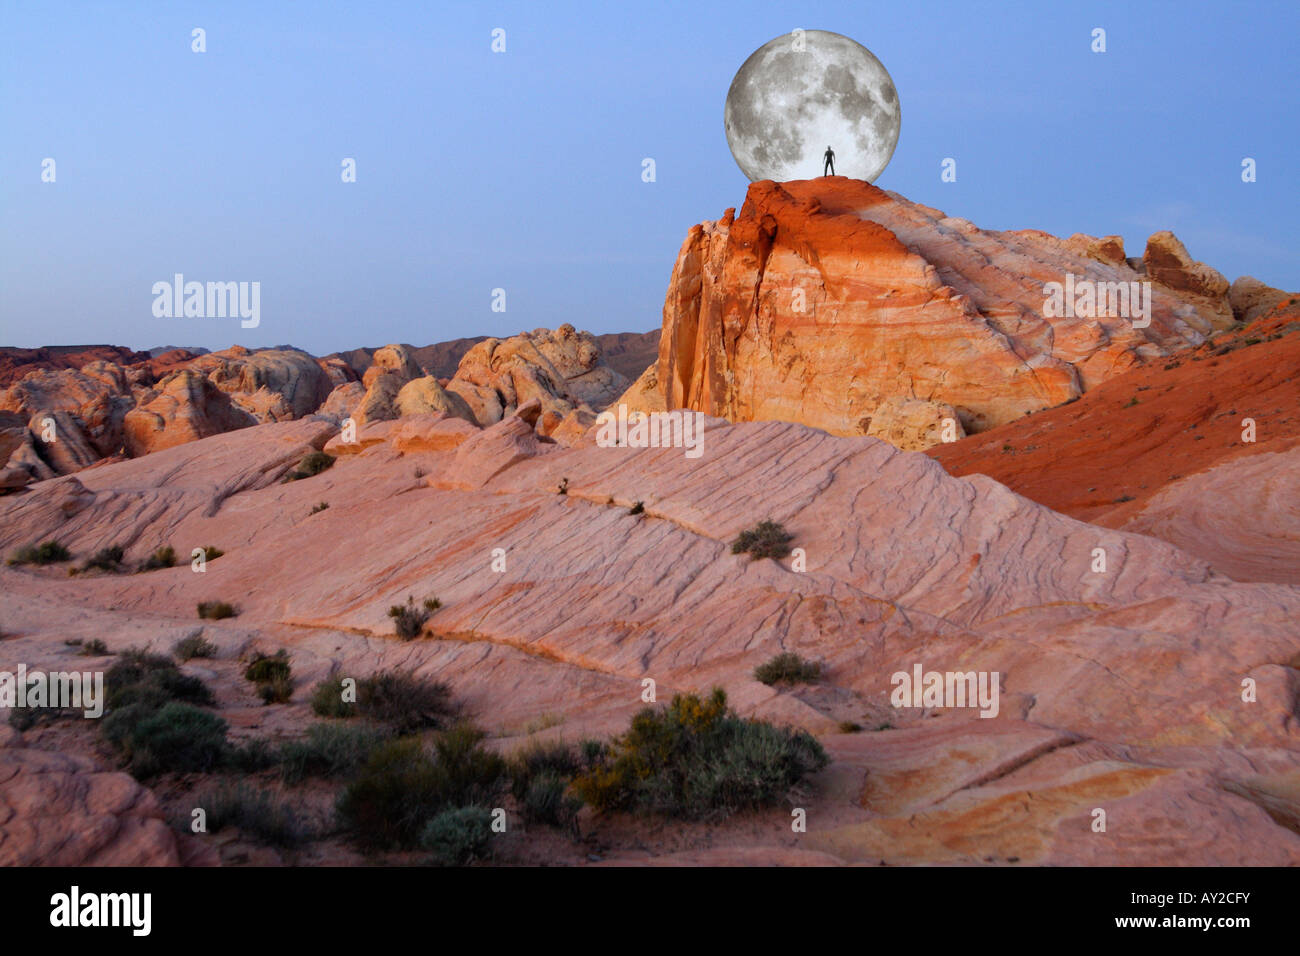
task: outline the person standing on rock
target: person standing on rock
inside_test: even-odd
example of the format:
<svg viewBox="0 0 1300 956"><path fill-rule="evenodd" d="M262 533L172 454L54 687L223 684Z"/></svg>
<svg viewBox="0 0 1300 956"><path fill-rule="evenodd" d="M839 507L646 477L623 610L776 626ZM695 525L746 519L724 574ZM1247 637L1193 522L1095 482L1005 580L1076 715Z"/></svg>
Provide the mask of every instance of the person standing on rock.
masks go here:
<svg viewBox="0 0 1300 956"><path fill-rule="evenodd" d="M824 155L824 168L823 175L835 175L834 170L834 153L829 144Z"/></svg>

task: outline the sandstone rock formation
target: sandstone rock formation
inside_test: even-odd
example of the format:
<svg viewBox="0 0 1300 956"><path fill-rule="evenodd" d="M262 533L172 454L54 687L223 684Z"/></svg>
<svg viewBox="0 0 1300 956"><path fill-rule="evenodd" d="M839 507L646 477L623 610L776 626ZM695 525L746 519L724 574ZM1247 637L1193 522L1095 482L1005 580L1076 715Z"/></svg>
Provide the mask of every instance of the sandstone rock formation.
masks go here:
<svg viewBox="0 0 1300 956"><path fill-rule="evenodd" d="M937 445L928 451L955 475L984 474L1057 511L1111 527L1131 528L1169 540L1211 562L1218 571L1242 580L1300 582L1300 534L1293 509L1286 505L1291 451L1300 446L1300 332L1300 299L1289 299L1241 330L1222 334L1160 366L1135 369L1099 385L1073 404L1048 410L955 443ZM1241 480L1230 492L1233 475Z"/></svg>
<svg viewBox="0 0 1300 956"><path fill-rule="evenodd" d="M1122 240L1078 235L1062 240L1038 231L991 232L858 181L832 177L803 182L751 184L743 209L691 228L675 263L666 299L656 376L667 408L692 408L733 420L790 420L842 435L895 433L908 445L924 444L933 432L927 415L912 423L913 400L953 407L964 432L979 432L1076 397L1115 374L1198 344L1233 318L1222 276L1192 259L1170 233L1155 235L1140 266L1152 277L1150 326L1121 315L1056 315L1044 291L1049 282L1122 283L1126 293L1145 277L1124 254Z"/></svg>
<svg viewBox="0 0 1300 956"><path fill-rule="evenodd" d="M318 414L337 423L352 417L357 424L444 412L470 423L492 424L514 410L522 395L545 401L544 427L547 432L561 428L567 440L579 440L595 418L590 403L600 406L626 388L627 380L602 363L596 338L567 326L553 333L544 329L505 340L477 353L466 366L466 377L442 380L420 364L418 355L437 356L440 368L484 339L465 339L418 349L397 345L345 354L365 357L362 375L341 354L320 359L290 347L254 351L238 346L212 353L170 348L151 354L105 346L0 350L0 369L11 382L0 390L0 415L12 415L0 429L0 492L7 492L120 455L137 455L253 423L283 422ZM645 347L646 335L607 336L628 360L637 361L637 349ZM67 439L61 443L44 438L51 428Z"/></svg>
<svg viewBox="0 0 1300 956"><path fill-rule="evenodd" d="M138 456L220 433L257 424L256 417L233 403L228 395L197 371L186 368L171 374L141 396L139 405L127 413L123 423L126 447L132 455Z"/></svg>

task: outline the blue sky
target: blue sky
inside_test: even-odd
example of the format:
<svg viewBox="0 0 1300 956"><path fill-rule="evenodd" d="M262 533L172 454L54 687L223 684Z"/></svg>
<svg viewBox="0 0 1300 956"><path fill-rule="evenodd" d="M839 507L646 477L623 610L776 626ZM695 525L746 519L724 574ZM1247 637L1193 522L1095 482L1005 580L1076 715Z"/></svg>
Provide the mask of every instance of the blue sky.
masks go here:
<svg viewBox="0 0 1300 956"><path fill-rule="evenodd" d="M397 341L421 344L472 334L505 334L567 322L597 332L657 329L669 272L688 226L742 204L747 183L728 152L721 115L731 77L749 54L772 37L800 28L842 32L873 50L894 77L903 111L899 148L877 184L986 228L1122 234L1133 256L1156 229L1173 228L1193 254L1232 278L1245 273L1290 290L1300 289L1297 42L1300 3L924 3L607 3L33 3L0 0L0 344L296 345L317 353ZM262 324L247 330L233 319L154 318L151 286L178 272L190 279L260 281ZM957 183L940 182L940 161L957 159ZM356 158L357 183L340 182L342 158ZM1092 28L1107 30L1107 53L1090 52ZM1258 182L1241 182L1242 157L1257 160ZM206 29L207 53L191 53L192 28ZM656 160L657 182L641 182L642 158ZM506 313L491 311L492 289L506 289ZM45 157L56 160L56 183L40 182ZM496 27L506 30L506 53L489 49Z"/></svg>

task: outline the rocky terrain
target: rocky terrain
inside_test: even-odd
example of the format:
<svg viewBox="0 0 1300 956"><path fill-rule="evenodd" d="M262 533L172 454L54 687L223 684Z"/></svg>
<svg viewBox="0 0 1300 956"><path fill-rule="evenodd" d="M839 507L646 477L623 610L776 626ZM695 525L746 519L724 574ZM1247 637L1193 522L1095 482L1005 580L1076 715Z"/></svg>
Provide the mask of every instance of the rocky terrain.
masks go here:
<svg viewBox="0 0 1300 956"><path fill-rule="evenodd" d="M856 180L830 177L800 182L751 184L742 211L691 228L677 257L665 302L658 361L625 397L633 408L690 408L734 420L794 420L840 435L868 434L914 450L939 443L947 418L966 435L1069 401L1125 370L1153 364L1232 325L1247 313L1286 296L1246 276L1232 284L1210 267L1194 261L1172 233L1155 233L1140 258L1128 257L1120 236L1059 238L1035 230L992 232ZM1071 283L1114 284L1130 291L1136 283L1150 282L1150 314L1141 319L1123 314L1055 314L1043 289L1068 277Z"/></svg>
<svg viewBox="0 0 1300 956"><path fill-rule="evenodd" d="M359 423L443 410L480 425L491 424L516 408L521 398L536 397L543 403L547 434L569 419L568 430L580 432L628 386L629 379L602 361L599 338L566 325L555 331L538 330L504 339L464 339L419 349L397 345L318 358L288 347L252 352L242 347L200 354L180 348L152 355L109 346L57 349L7 349L0 370L10 384L0 391L0 492L23 488L29 483L71 473L103 461L133 457L259 423L286 421L317 414L339 421L352 416ZM619 334L603 337L623 362L645 360L652 335ZM454 357L454 374L438 375Z"/></svg>
<svg viewBox="0 0 1300 956"><path fill-rule="evenodd" d="M572 832L530 822L512 801L507 831L492 839L496 862L583 865L1298 865L1300 854L1300 299L1245 277L1230 283L1160 232L1132 259L1117 238L988 232L861 183L834 178L808 183L755 183L740 214L691 228L670 279L662 332L609 343L629 363L654 338L659 355L634 381L602 356L600 340L571 327L454 343L428 354L399 344L318 358L292 350L67 355L50 350L0 392L0 452L11 493L0 499L0 553L56 541L72 553L0 568L0 670L106 670L133 648L171 656L179 641L210 641L211 653L178 665L209 688L234 744L299 742L320 719L312 702L320 682L399 668L446 685L497 754L546 742L608 739L627 729L652 681L658 700L723 687L738 715L813 734L830 761L770 807L683 821L582 808ZM292 783L259 766L245 775L314 822L311 841L277 847L242 825L197 835L187 827L213 772L131 776L95 721L75 718L0 728L0 864L333 864L421 862L411 854L369 852L331 821L336 792L320 780ZM1044 314L1042 287L1067 272L1092 281L1151 281L1152 322ZM639 409L702 412L702 451L597 443L596 412L623 402ZM895 676L917 670L998 675L997 711L895 698ZM284 699L263 696L244 674L253 659L283 651L292 670ZM732 544L766 518L790 537L778 557L751 558ZM795 681L762 683L755 670L786 652L821 668ZM403 639L400 612L429 599L424 625ZM196 616L214 602L229 602L230 617Z"/></svg>

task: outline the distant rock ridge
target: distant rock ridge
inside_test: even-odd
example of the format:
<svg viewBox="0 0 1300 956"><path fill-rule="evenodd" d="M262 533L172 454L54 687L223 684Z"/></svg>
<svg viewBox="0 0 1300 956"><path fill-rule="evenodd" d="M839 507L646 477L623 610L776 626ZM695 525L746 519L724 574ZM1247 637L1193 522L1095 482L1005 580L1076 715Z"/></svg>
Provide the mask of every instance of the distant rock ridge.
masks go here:
<svg viewBox="0 0 1300 956"><path fill-rule="evenodd" d="M595 413L628 388L628 378L603 363L597 337L566 324L554 331L539 329L503 339L464 339L420 349L397 345L318 358L287 346L254 351L240 346L214 352L173 349L138 352L112 345L0 350L0 369L10 375L8 387L0 388L0 492L21 489L30 483L75 472L109 458L132 457L249 426L319 416L338 423L350 416L358 424L443 412L475 426L493 425L529 399L537 400L541 434L549 435L565 424L564 435L579 436L595 421ZM643 358L657 332L606 337L625 359ZM451 375L437 375L419 361L420 355L458 356ZM360 371L350 362L365 359Z"/></svg>

